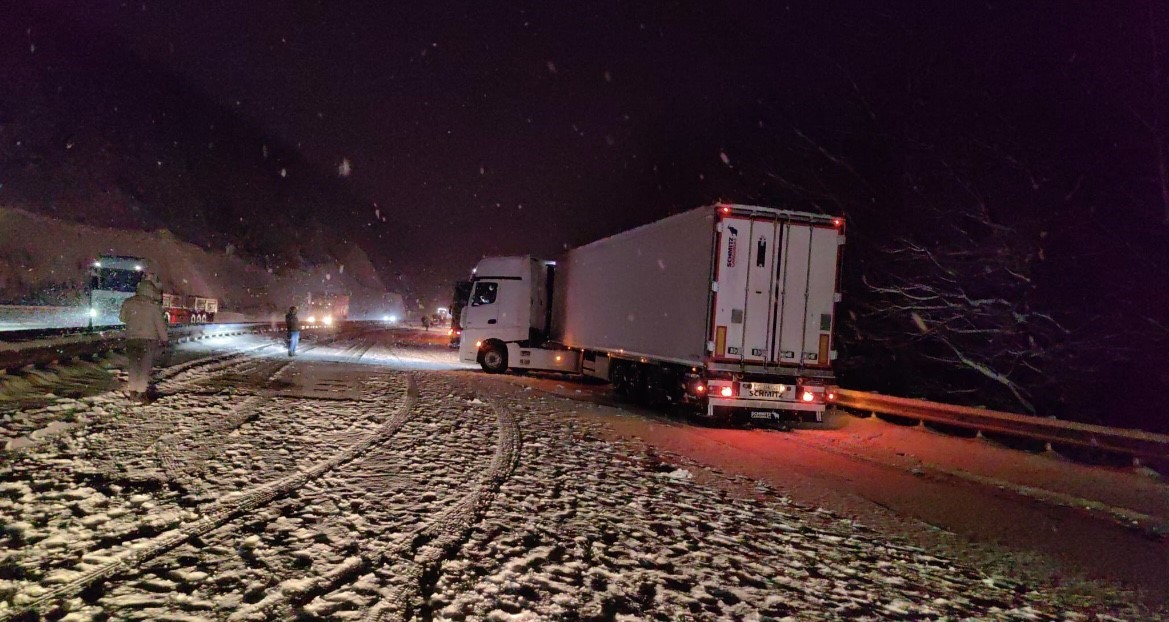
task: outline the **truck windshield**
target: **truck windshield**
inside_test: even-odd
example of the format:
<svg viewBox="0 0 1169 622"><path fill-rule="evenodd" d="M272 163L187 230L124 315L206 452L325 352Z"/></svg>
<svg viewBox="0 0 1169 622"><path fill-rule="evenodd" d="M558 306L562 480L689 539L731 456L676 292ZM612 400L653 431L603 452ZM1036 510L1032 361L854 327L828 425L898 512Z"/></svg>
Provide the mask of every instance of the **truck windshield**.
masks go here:
<svg viewBox="0 0 1169 622"><path fill-rule="evenodd" d="M492 304L496 301L498 289L498 283L492 282L481 281L476 283L471 300L471 306L479 306Z"/></svg>
<svg viewBox="0 0 1169 622"><path fill-rule="evenodd" d="M142 279L144 273L140 271L111 268L103 268L99 270L98 281L94 289L112 291L133 293Z"/></svg>

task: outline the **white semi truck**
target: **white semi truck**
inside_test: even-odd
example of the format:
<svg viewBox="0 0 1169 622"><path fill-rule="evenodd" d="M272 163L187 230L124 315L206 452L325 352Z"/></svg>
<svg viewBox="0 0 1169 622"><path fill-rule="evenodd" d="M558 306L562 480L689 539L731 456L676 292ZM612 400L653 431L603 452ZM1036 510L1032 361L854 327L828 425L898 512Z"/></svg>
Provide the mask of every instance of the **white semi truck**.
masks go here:
<svg viewBox="0 0 1169 622"><path fill-rule="evenodd" d="M525 257L496 257L481 259L472 274L473 287L461 317L460 358L494 374L512 370L541 370L574 373L609 380L617 392L650 403L685 404L712 418L786 419L809 416L819 420L833 393L835 303L840 300L840 261L845 232L842 218L748 205L719 204L695 209L568 251L558 262Z"/></svg>

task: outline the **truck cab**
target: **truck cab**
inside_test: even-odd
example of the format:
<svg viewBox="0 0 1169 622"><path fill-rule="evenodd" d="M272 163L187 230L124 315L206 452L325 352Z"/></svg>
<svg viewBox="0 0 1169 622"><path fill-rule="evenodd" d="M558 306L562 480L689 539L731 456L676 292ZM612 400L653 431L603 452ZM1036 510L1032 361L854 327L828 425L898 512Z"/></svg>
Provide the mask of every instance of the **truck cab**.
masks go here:
<svg viewBox="0 0 1169 622"><path fill-rule="evenodd" d="M555 273L555 262L527 256L486 258L480 261L473 272L469 299L460 314L459 323L462 330L459 352L462 362L479 363L487 372L500 373L518 365L521 360L530 363L531 350L540 346L548 339L551 322L551 294Z"/></svg>

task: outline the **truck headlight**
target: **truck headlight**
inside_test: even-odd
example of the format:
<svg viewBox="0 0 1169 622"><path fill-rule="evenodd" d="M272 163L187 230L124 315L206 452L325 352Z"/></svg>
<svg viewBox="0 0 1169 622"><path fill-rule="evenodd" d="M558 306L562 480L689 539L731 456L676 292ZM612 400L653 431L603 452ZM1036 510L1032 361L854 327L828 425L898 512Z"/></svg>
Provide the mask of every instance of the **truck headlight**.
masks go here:
<svg viewBox="0 0 1169 622"><path fill-rule="evenodd" d="M98 310L95 308L91 307L88 311L88 315L92 318L96 318L98 315Z"/></svg>
<svg viewBox="0 0 1169 622"><path fill-rule="evenodd" d="M333 317L330 315L323 317L323 323L327 326L331 326L333 323Z"/></svg>

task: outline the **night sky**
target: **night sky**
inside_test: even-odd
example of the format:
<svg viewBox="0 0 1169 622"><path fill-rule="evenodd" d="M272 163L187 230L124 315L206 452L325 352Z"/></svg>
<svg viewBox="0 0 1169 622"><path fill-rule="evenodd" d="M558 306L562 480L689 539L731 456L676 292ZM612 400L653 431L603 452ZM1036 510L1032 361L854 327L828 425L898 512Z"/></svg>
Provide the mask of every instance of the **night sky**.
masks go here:
<svg viewBox="0 0 1169 622"><path fill-rule="evenodd" d="M337 215L346 224L367 227L361 242L387 275L401 276L427 298L444 299L450 286L483 254L546 254L717 199L776 202L773 177L787 162L780 154L800 146L792 127L830 140L871 131L875 143L888 139L914 105L931 105L939 123L975 124L968 101L990 98L1001 116L1023 125L1027 147L1060 158L1089 157L1083 143L1138 140L1118 93L1129 91L1133 60L1145 54L1149 3L877 3L865 1L796 4L766 3L563 3L209 2L93 2L47 3L58 11L115 37L149 62L163 66L283 139L323 169L336 169L346 158L352 166L348 181L369 206L368 213ZM791 208L840 212L824 202ZM874 209L888 209L888 197L874 191ZM1099 136L1110 122L1125 126L1113 136ZM812 153L795 166L819 166ZM867 128L857 124L865 115L878 121ZM389 215L387 223L376 222L374 209ZM1065 123L1079 130L1067 137Z"/></svg>

